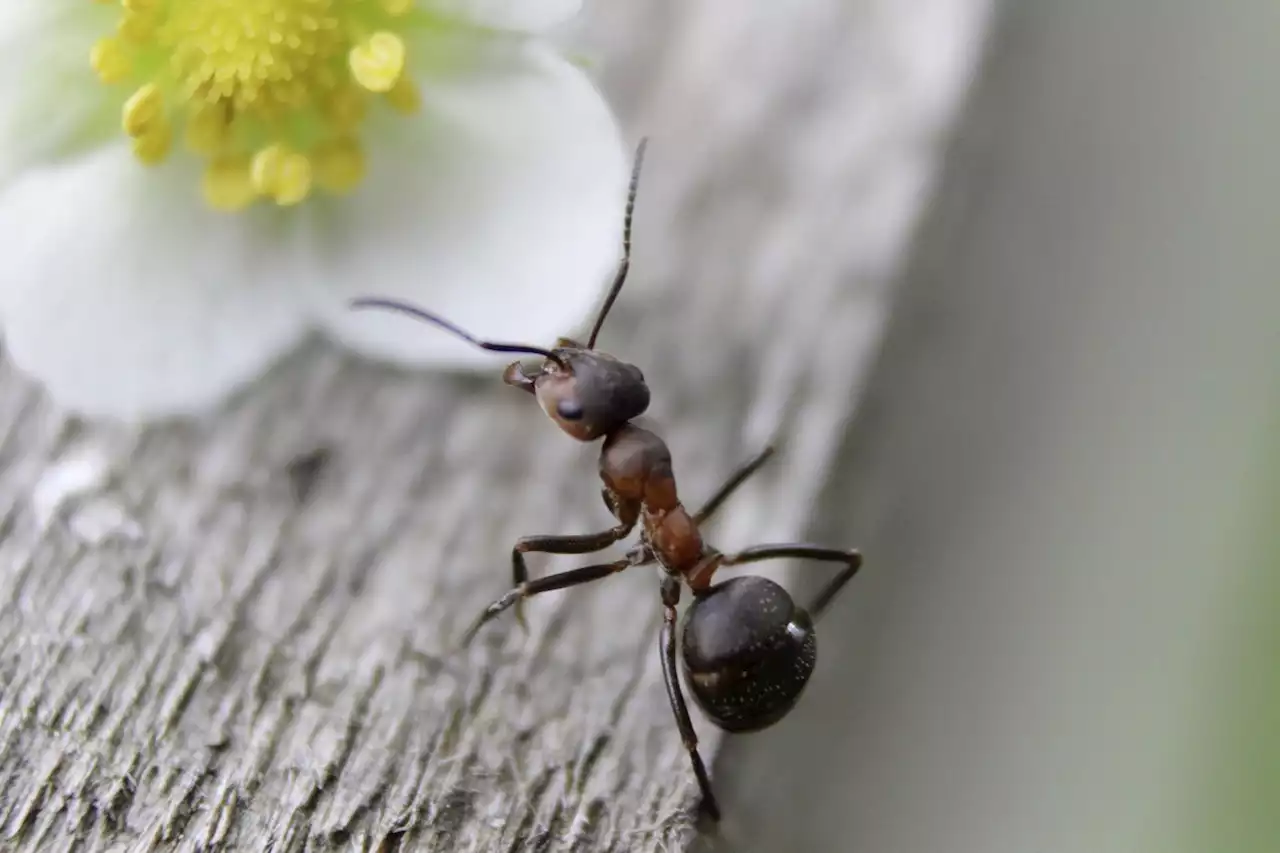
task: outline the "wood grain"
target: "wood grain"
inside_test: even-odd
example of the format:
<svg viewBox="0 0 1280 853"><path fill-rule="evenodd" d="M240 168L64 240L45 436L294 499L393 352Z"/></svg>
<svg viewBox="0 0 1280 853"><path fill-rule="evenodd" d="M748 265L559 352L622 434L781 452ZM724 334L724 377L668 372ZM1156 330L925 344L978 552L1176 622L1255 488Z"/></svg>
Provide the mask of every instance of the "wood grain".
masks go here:
<svg viewBox="0 0 1280 853"><path fill-rule="evenodd" d="M426 376L384 370L314 341L213 419L122 435L62 418L34 387L0 367L0 834L6 849L640 850L681 849L693 836L694 785L660 680L656 579L645 569L530 603L528 637L502 619L466 654L455 643L476 611L507 588L510 544L521 534L594 531L608 522L595 479L595 451L564 439L521 396L491 377ZM917 4L820 0L788 6L666 1L597 5L579 35L601 59L603 80L632 134L653 137L637 221L634 277L604 332L602 345L641 364L656 393L650 417L669 437L685 498L695 503L774 434L783 437L783 453L726 508L711 536L729 546L801 535L874 355L895 272L926 191L988 14L981 0L933 0ZM293 461L320 449L328 462L299 473ZM707 754L716 749L715 730L695 717Z"/></svg>

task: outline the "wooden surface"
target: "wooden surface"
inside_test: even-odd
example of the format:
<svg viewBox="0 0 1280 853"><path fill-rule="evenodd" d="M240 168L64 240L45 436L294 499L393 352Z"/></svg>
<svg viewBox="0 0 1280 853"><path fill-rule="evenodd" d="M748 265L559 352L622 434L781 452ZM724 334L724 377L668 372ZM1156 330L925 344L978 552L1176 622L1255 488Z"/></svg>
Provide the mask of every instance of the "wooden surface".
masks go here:
<svg viewBox="0 0 1280 853"><path fill-rule="evenodd" d="M208 423L164 426L130 437L62 420L37 391L0 367L0 833L5 849L220 849L681 850L693 835L694 785L660 680L656 577L645 569L529 604L530 636L503 619L466 654L455 643L477 610L508 587L510 543L521 534L594 531L608 522L594 475L596 449L566 440L520 395L491 377L418 376L383 370L314 343ZM800 536L844 432L878 341L894 272L928 184L987 6L978 0L936 0L912 6L827 0L743 11L737 3L669 1L600 5L584 28L631 136L653 136L637 221L634 276L602 336L602 346L641 364L656 394L650 414L671 443L685 499L695 503L774 434L783 437L782 454L726 508L711 536L728 547ZM316 478L299 477L290 462L320 448L329 455ZM707 756L716 751L716 730L694 716Z"/></svg>

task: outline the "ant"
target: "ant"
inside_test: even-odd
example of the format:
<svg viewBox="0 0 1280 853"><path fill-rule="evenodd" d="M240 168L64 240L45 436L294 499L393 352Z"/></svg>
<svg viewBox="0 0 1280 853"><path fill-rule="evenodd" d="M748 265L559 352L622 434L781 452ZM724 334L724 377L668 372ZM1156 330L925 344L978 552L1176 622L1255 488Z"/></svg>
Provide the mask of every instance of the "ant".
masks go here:
<svg viewBox="0 0 1280 853"><path fill-rule="evenodd" d="M618 523L603 532L584 535L543 535L520 538L512 548L513 588L486 608L465 633L463 643L468 645L482 625L514 606L518 623L525 628L521 604L528 597L598 580L657 560L662 570L660 589L663 614L660 648L666 691L702 795L702 808L717 822L720 815L675 668L677 607L684 581L694 596L682 622L682 669L696 702L716 726L732 734L759 731L780 721L796 704L816 665L815 620L863 564L860 552L804 544L761 544L728 555L706 544L699 530L723 502L774 453L771 445L733 473L702 508L690 514L678 497L669 448L658 435L633 423L649 406L650 393L640 369L594 348L598 334L625 281L630 266L632 217L647 139L640 142L635 153L623 224L623 256L585 345L560 337L553 349L481 340L428 311L394 300L372 297L354 299L352 307L387 309L409 314L488 351L541 355L543 361L532 373L518 360L504 369L503 382L532 394L550 419L567 435L584 443L604 438L599 465L604 503ZM761 576L742 576L712 585L716 569L779 558L800 558L844 564L806 609L797 606L781 586ZM628 536L639 522L642 528L640 541L621 559L529 580L525 553L586 554L598 552Z"/></svg>

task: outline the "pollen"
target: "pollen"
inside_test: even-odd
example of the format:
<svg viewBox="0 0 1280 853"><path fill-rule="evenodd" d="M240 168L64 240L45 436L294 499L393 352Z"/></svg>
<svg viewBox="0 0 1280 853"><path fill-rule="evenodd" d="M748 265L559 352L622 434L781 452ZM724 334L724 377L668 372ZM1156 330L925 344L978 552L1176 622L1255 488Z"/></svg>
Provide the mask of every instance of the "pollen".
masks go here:
<svg viewBox="0 0 1280 853"><path fill-rule="evenodd" d="M404 69L405 49L403 41L393 33L380 32L374 34L367 40L351 49L349 56L349 63L352 75L362 87L375 92L388 92L394 87Z"/></svg>
<svg viewBox="0 0 1280 853"><path fill-rule="evenodd" d="M415 112L420 101L410 73L412 30L425 25L412 0L93 0L120 9L116 27L93 44L88 62L100 81L119 95L121 129L131 140L136 159L154 166L176 156L192 156L205 162L200 188L210 207L237 212L260 202L289 208L319 193L341 195L355 190L366 172L360 130L374 110L403 115Z"/></svg>

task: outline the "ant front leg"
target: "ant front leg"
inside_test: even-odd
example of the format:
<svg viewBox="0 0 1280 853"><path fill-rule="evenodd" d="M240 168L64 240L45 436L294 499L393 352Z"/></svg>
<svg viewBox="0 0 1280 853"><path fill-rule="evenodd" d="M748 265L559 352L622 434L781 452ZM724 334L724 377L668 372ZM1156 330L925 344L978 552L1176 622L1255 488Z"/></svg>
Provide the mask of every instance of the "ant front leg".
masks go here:
<svg viewBox="0 0 1280 853"><path fill-rule="evenodd" d="M472 624L464 635L462 642L463 647L469 644L483 625L504 611L519 604L526 598L542 593L562 589L595 581L624 570L635 563L628 557L609 563L590 566L558 573L519 584L506 594L489 605Z"/></svg>
<svg viewBox="0 0 1280 853"><path fill-rule="evenodd" d="M718 563L724 567L781 558L798 558L829 562L842 562L846 567L822 589L807 608L815 620L830 604L836 595L858 571L862 564L862 554L856 550L844 550L804 544L755 545L732 555L726 555Z"/></svg>
<svg viewBox="0 0 1280 853"><path fill-rule="evenodd" d="M555 535L522 537L512 549L513 588L519 588L528 581L528 572L524 554L532 552L567 555L593 553L604 549L629 535L634 528L635 520L629 520L600 533L581 535ZM528 630L519 598L515 603L517 620L523 630Z"/></svg>
<svg viewBox="0 0 1280 853"><path fill-rule="evenodd" d="M698 750L698 742L682 691L676 669L676 633L677 613L676 608L680 595L679 581L672 575L663 575L661 593L663 608L663 623L660 639L661 660L668 697L685 747L688 752L702 798L702 808L716 821L720 821L720 811L703 761Z"/></svg>

